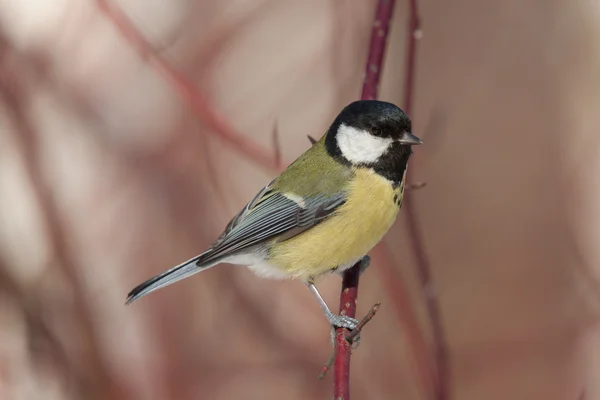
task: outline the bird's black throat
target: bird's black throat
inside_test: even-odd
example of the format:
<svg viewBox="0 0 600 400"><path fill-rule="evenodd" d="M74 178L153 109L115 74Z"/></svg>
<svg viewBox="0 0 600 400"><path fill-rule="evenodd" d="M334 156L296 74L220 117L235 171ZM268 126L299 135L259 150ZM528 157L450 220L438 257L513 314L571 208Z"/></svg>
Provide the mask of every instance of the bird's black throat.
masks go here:
<svg viewBox="0 0 600 400"><path fill-rule="evenodd" d="M412 153L411 147L396 142L391 145L389 150L385 153L375 162L370 166L373 170L373 171L392 182L393 186L396 187L400 185L404 176L408 161Z"/></svg>

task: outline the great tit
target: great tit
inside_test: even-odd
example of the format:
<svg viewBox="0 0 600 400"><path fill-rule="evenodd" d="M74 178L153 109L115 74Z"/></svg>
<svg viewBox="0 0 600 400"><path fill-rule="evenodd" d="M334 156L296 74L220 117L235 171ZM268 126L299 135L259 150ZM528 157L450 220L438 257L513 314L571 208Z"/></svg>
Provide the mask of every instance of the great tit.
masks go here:
<svg viewBox="0 0 600 400"><path fill-rule="evenodd" d="M126 305L151 292L221 263L246 265L259 276L279 279L294 278L302 280L309 288L318 301L331 325L353 329L358 325L355 319L333 313L320 295L314 283L316 278L334 271L341 272L349 268L364 256L377 244L392 225L402 204L408 158L412 155L411 146L422 144L421 140L412 134L410 119L399 107L387 102L367 100L352 102L342 110L331 125L325 135L258 193L229 223L224 231L208 250L138 285L128 294Z"/></svg>

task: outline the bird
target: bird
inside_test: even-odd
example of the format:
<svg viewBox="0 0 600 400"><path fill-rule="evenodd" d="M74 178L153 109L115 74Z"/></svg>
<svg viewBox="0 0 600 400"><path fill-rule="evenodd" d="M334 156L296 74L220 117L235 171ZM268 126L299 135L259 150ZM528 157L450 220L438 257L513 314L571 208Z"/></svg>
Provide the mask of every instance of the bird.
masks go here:
<svg viewBox="0 0 600 400"><path fill-rule="evenodd" d="M233 217L222 233L206 251L141 283L128 293L125 304L129 304L152 292L222 263L245 265L260 277L276 279L296 279L302 281L311 291L332 327L355 329L358 323L356 319L332 313L315 285L316 280L333 272L342 273L360 260L382 239L394 222L402 205L408 160L412 154L412 146L423 144L411 131L411 121L404 111L392 103L375 100L357 100L343 108L324 135L251 199L240 212Z"/></svg>

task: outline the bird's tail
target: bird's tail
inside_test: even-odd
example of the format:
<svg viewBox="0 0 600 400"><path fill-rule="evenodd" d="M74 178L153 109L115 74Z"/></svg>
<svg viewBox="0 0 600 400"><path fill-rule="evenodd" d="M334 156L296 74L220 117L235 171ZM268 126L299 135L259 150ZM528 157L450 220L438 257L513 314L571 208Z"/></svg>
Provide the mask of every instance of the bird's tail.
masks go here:
<svg viewBox="0 0 600 400"><path fill-rule="evenodd" d="M126 305L130 304L134 301L154 291L169 285L204 270L216 265L219 261L204 262L207 258L208 253L204 253L197 256L164 272L149 279L137 286L128 293L126 301Z"/></svg>

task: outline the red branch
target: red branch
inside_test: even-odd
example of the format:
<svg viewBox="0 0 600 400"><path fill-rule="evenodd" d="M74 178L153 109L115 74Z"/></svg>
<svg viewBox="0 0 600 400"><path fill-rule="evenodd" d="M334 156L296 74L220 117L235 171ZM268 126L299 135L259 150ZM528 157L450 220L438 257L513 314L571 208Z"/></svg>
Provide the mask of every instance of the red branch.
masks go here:
<svg viewBox="0 0 600 400"><path fill-rule="evenodd" d="M278 170L282 169L281 161L278 155L280 150L275 150L275 154L259 146L251 139L236 131L214 107L208 98L202 93L180 72L173 67L164 59L158 55L118 7L107 0L96 0L99 9L109 17L123 36L138 52L140 56L144 59L164 77L180 95L182 99L212 132L233 148L264 167Z"/></svg>
<svg viewBox="0 0 600 400"><path fill-rule="evenodd" d="M349 381L351 349L352 345L346 338L348 331L342 328L336 329L335 344L334 375L334 399L349 399ZM343 289L340 296L340 314L349 316L354 318L356 314L356 303L358 291L358 285L360 273L360 263L344 273L342 287Z"/></svg>
<svg viewBox="0 0 600 400"><path fill-rule="evenodd" d="M434 397L439 400L449 399L448 376L447 346L445 334L441 319L440 307L433 291L430 263L425 250L423 240L416 213L413 206L412 191L407 191L405 205L409 235L415 258L422 294L430 321L435 351L434 355L437 372L437 377L434 388ZM418 10L417 0L410 0L409 7L410 11L409 22L409 30L406 62L404 104L404 111L410 115L412 111L415 76L417 41L420 36L420 20Z"/></svg>
<svg viewBox="0 0 600 400"><path fill-rule="evenodd" d="M376 99L380 79L390 22L393 12L395 1L391 0L379 0L371 34L371 38L367 60L365 77L362 90L361 99L366 100ZM343 328L338 328L335 335L334 384L334 400L346 400L350 398L349 394L351 345L346 338L349 332ZM361 269L360 261L344 273L340 301L340 314L349 316L354 318L356 314L356 303L358 292L358 286Z"/></svg>
<svg viewBox="0 0 600 400"><path fill-rule="evenodd" d="M393 15L395 0L380 0L377 5L377 8L372 29L369 50L369 54L367 59L365 75L361 97L362 100L373 100L377 98L381 72L383 65L383 61L390 22Z"/></svg>
<svg viewBox="0 0 600 400"><path fill-rule="evenodd" d="M27 68L18 71L15 66L10 66L8 62L4 62L0 69L0 101L7 111L5 121L14 131L15 148L23 155L25 171L32 187L34 197L42 213L42 221L45 232L50 241L52 252L52 261L62 268L63 277L70 284L74 317L78 324L77 327L81 329L80 343L86 354L86 368L82 370L83 390L103 390L107 398L120 399L132 398L126 387L110 372L103 359L97 333L94 328L94 322L89 309L89 302L81 284L76 265L70 250L68 234L64 226L52 188L44 177L39 142L40 134L31 123L31 99L30 88L23 83L30 72ZM12 49L0 38L0 55L4 56Z"/></svg>

